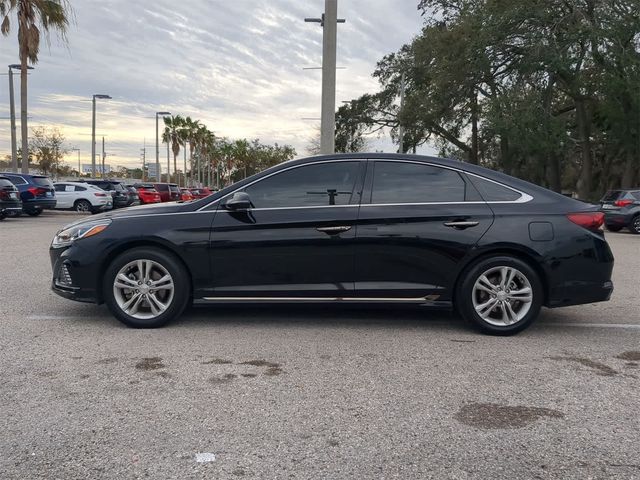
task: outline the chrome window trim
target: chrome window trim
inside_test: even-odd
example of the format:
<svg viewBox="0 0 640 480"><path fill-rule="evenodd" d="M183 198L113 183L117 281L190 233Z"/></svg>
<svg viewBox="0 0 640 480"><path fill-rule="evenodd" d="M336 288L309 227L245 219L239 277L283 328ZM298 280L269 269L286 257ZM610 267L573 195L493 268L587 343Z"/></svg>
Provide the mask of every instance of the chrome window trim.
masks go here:
<svg viewBox="0 0 640 480"><path fill-rule="evenodd" d="M285 169L279 170L236 189L222 197L200 208L195 212L199 212L221 201L240 190L272 176L292 169L310 165L340 162L358 161L391 162L410 163L442 168L454 171L463 174L472 176L498 185L508 189L521 195L518 200L493 201L443 202L428 202L408 203L386 204L369 204L361 203L360 206L390 206L413 205L436 205L489 204L513 204L526 203L534 199L532 196L515 188L502 183L474 173L448 166L435 163L410 160L384 159L347 158L343 159L337 159L318 162L311 162L293 166ZM289 207L276 207L251 209L255 210L298 209L315 208L328 208L350 206L358 206L356 205L335 205L333 206Z"/></svg>

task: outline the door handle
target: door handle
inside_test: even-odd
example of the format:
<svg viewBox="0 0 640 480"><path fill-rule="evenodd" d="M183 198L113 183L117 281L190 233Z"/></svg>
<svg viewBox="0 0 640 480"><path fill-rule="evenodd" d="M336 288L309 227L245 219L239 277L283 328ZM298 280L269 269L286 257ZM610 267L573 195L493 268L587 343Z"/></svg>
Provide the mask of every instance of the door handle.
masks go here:
<svg viewBox="0 0 640 480"><path fill-rule="evenodd" d="M348 231L353 227L349 226L331 226L329 227L317 227L316 229L317 231L326 233L330 235L338 234L339 233Z"/></svg>
<svg viewBox="0 0 640 480"><path fill-rule="evenodd" d="M479 221L452 221L450 222L445 222L444 224L445 226L461 230L479 225Z"/></svg>

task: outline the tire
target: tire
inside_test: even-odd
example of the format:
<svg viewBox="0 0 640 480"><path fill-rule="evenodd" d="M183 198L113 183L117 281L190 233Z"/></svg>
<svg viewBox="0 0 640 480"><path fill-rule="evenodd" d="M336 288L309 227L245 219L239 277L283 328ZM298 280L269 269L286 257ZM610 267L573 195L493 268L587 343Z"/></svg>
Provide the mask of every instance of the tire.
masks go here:
<svg viewBox="0 0 640 480"><path fill-rule="evenodd" d="M631 233L636 234L640 234L640 214L636 214L631 220L628 226L628 229Z"/></svg>
<svg viewBox="0 0 640 480"><path fill-rule="evenodd" d="M21 216L22 216L22 211L11 211L6 215L10 218L17 218Z"/></svg>
<svg viewBox="0 0 640 480"><path fill-rule="evenodd" d="M42 209L38 209L34 210L29 210L26 212L29 216L36 217L40 215L43 211Z"/></svg>
<svg viewBox="0 0 640 480"><path fill-rule="evenodd" d="M74 207L73 207L76 212L85 213L89 213L91 212L93 207L89 201L83 199L79 200L78 200L74 203Z"/></svg>
<svg viewBox="0 0 640 480"><path fill-rule="evenodd" d="M606 229L611 232L618 232L623 228L622 226L614 225L606 225Z"/></svg>
<svg viewBox="0 0 640 480"><path fill-rule="evenodd" d="M103 297L111 313L125 325L135 328L155 328L163 326L179 317L189 302L190 296L190 281L187 271L179 260L172 254L164 250L151 247L138 247L121 254L108 266L103 279ZM150 270L149 282L156 282L167 275L171 278L157 284L158 288L154 292L153 283L139 285L137 281L144 281L145 276ZM144 271L141 276L139 267L140 261ZM170 282L173 290L168 287Z"/></svg>
<svg viewBox="0 0 640 480"><path fill-rule="evenodd" d="M505 255L485 258L475 263L463 273L456 296L456 305L463 318L484 333L503 336L515 334L529 327L538 316L543 302L543 287L539 276L529 264L517 258ZM501 284L504 272L508 277L513 273L513 280L507 285ZM482 278L489 280L490 288ZM518 294L514 295L513 288L517 288Z"/></svg>
<svg viewBox="0 0 640 480"><path fill-rule="evenodd" d="M7 214L3 209L1 212L0 210L0 221L4 221L6 219L8 215Z"/></svg>

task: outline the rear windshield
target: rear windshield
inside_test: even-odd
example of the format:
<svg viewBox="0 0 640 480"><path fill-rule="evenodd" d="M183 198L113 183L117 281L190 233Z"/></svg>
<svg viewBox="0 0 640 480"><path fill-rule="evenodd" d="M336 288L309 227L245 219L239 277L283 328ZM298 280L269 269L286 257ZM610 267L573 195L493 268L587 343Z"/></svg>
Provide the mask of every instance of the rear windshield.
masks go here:
<svg viewBox="0 0 640 480"><path fill-rule="evenodd" d="M171 185L170 188L171 191L174 192L175 192L179 193L180 191L178 187L173 185Z"/></svg>
<svg viewBox="0 0 640 480"><path fill-rule="evenodd" d="M34 176L33 178L33 182L37 185L42 186L53 187L53 184L49 177L39 176Z"/></svg>
<svg viewBox="0 0 640 480"><path fill-rule="evenodd" d="M9 180L5 178L0 178L0 187L5 187L9 186L12 187L14 186L12 182Z"/></svg>
<svg viewBox="0 0 640 480"><path fill-rule="evenodd" d="M115 190L118 191L123 191L125 190L122 184L118 183L114 183L116 184L112 184Z"/></svg>
<svg viewBox="0 0 640 480"><path fill-rule="evenodd" d="M624 191L616 190L612 190L607 192L601 200L601 202L611 202L616 200L620 197L623 192Z"/></svg>

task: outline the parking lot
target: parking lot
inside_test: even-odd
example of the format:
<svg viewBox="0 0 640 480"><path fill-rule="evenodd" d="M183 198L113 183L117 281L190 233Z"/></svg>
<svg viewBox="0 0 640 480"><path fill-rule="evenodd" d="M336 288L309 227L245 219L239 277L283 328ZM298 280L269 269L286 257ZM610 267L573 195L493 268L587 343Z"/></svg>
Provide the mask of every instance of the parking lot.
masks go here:
<svg viewBox="0 0 640 480"><path fill-rule="evenodd" d="M1 265L0 328L0 478L84 479L89 478L435 478L439 479L590 478L640 478L640 420L638 392L640 387L640 237L626 233L606 234L616 257L614 296L611 302L544 311L539 322L519 336L502 338L478 335L455 316L418 309L241 307L190 309L179 322L158 330L131 330L114 320L105 307L67 301L50 292L49 242L57 229L78 217L74 213L46 212L39 218L10 219L0 225Z"/></svg>

